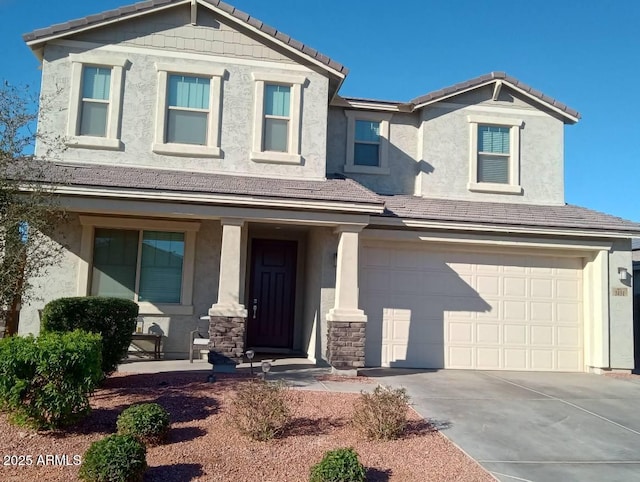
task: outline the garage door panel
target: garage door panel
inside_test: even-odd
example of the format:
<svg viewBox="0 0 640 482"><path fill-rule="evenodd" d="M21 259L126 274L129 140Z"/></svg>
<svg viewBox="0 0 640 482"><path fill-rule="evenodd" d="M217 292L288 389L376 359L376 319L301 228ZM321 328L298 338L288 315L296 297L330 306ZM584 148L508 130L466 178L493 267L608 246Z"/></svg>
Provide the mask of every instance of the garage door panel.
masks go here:
<svg viewBox="0 0 640 482"><path fill-rule="evenodd" d="M364 248L362 275L371 279L361 282L363 308L368 315L366 365L443 368L583 371L582 286L582 262L581 258L522 256L484 253L433 251L426 249L403 249L396 246L389 248Z"/></svg>
<svg viewBox="0 0 640 482"><path fill-rule="evenodd" d="M503 295L506 297L527 297L527 280L525 277L503 276Z"/></svg>
<svg viewBox="0 0 640 482"><path fill-rule="evenodd" d="M476 326L476 335L475 342L482 344L492 344L496 345L501 344L501 328L500 324L494 324L478 323Z"/></svg>
<svg viewBox="0 0 640 482"><path fill-rule="evenodd" d="M446 339L449 343L453 344L458 343L469 343L469 344L473 342L473 324L469 322L448 322L446 329Z"/></svg>

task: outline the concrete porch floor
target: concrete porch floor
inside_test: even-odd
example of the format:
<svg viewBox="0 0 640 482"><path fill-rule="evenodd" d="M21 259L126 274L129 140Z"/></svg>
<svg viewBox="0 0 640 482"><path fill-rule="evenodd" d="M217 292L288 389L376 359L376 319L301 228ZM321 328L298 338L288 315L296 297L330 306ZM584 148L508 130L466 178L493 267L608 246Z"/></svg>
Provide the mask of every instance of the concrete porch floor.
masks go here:
<svg viewBox="0 0 640 482"><path fill-rule="evenodd" d="M316 391L328 391L354 393L358 393L363 390L372 390L377 385L373 379L370 383L347 378L343 381L332 381L317 378L331 375L331 366L318 366L307 358L286 358L275 355L257 354L253 362L253 370L255 374L262 373L261 362L266 359L271 362L272 366L267 376L268 380L282 380L293 388ZM212 366L205 360L194 360L192 364L187 360L148 360L128 359L118 366L118 372L143 374L148 373L181 372L201 372L204 381L211 374ZM237 365L235 373L242 374L250 374L251 364L247 362Z"/></svg>

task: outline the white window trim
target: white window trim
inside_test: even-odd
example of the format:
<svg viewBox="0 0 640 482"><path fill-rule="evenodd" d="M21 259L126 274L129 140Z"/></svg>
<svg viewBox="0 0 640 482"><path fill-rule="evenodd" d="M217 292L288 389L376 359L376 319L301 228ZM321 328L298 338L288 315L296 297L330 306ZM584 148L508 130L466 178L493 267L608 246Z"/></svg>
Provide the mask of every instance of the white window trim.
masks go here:
<svg viewBox="0 0 640 482"><path fill-rule="evenodd" d="M304 76L300 75L260 72L252 72L255 87L253 139L250 157L254 162L300 164L302 159L300 152L300 137L302 117L301 113L302 101L302 86L308 79ZM286 85L290 86L290 110L288 137L288 147L287 152L263 151L264 131L264 91L266 83Z"/></svg>
<svg viewBox="0 0 640 482"><path fill-rule="evenodd" d="M520 182L520 130L523 125L523 121L521 119L497 117L488 115L469 115L468 119L470 131L470 146L469 181L467 187L469 191L506 194L522 194L522 189ZM506 127L510 128L509 181L507 184L478 182L478 125L493 125Z"/></svg>
<svg viewBox="0 0 640 482"><path fill-rule="evenodd" d="M221 157L220 140L220 123L222 78L226 75L227 71L223 67L176 63L155 63L158 77L158 90L155 121L155 138L152 147L153 152L159 154L195 157ZM209 111L207 130L207 145L198 145L174 143L167 143L165 139L167 116L167 87L169 74L180 74L190 76L208 77L210 81Z"/></svg>
<svg viewBox="0 0 640 482"><path fill-rule="evenodd" d="M67 138L64 143L70 147L121 150L123 145L119 137L121 125L122 102L124 78L124 72L129 64L129 60L121 56L103 53L89 53L77 54L71 53L69 57L71 65L70 100L67 130ZM105 137L87 136L79 136L82 83L82 73L84 65L90 65L111 68L111 73L109 106L107 114L107 123Z"/></svg>
<svg viewBox="0 0 640 482"><path fill-rule="evenodd" d="M89 296L91 292L91 285L93 266L93 251L95 228L102 228L174 232L183 232L185 237L185 251L183 263L181 295L181 303L166 303L138 302L140 315L190 315L194 314L193 299L193 291L195 266L196 234L200 227L200 222L180 222L174 221L86 216L81 215L79 218L82 229L80 265L78 270L77 291L78 296ZM139 265L136 270L136 279L140 276Z"/></svg>
<svg viewBox="0 0 640 482"><path fill-rule="evenodd" d="M393 115L392 113L366 112L351 110L346 110L345 114L347 118L347 139L346 162L344 169L344 173L357 173L386 175L390 173L388 162L390 122ZM355 125L357 120L380 122L380 128L379 161L379 166L363 166L355 164Z"/></svg>

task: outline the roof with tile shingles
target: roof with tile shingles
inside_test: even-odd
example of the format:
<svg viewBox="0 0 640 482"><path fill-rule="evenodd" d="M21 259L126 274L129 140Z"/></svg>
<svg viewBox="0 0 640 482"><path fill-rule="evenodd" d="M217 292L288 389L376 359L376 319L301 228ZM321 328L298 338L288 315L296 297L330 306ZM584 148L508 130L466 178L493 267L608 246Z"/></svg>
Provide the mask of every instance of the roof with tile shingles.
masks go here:
<svg viewBox="0 0 640 482"><path fill-rule="evenodd" d="M36 44L41 40L54 36L61 36L70 35L78 31L93 27L97 27L115 20L122 20L172 4L185 4L184 0L148 0L81 18L53 25L46 28L39 29L23 35L23 40L29 44ZM314 49L298 41L240 10L219 0L198 0L199 2L208 4L232 16L239 21L257 29L265 35L270 36L307 56L312 58L345 76L349 73L346 67Z"/></svg>
<svg viewBox="0 0 640 482"><path fill-rule="evenodd" d="M382 196L385 203L385 212L382 216L434 221L530 227L582 229L600 231L621 231L640 235L640 224L578 206L570 205L562 205L558 206L506 203L483 202L447 199L424 198L407 195Z"/></svg>
<svg viewBox="0 0 640 482"><path fill-rule="evenodd" d="M640 236L640 224L588 209L571 205L554 206L510 203L498 203L445 199L425 198L408 195L378 195L351 179L333 178L322 180L276 179L233 175L92 164L46 162L46 169L42 170L43 176L33 181L84 187L133 189L153 191L227 195L281 199L292 199L343 202L379 206L379 216L432 221L445 223L495 225L537 228L575 229L593 231L617 231Z"/></svg>
<svg viewBox="0 0 640 482"><path fill-rule="evenodd" d="M45 178L37 181L50 182L75 186L84 186L122 188L196 193L232 195L242 195L269 198L313 200L378 204L382 213L382 201L379 196L351 179L304 180L298 179L278 179L209 173L180 171L92 164L62 164L50 162L44 172Z"/></svg>
<svg viewBox="0 0 640 482"><path fill-rule="evenodd" d="M443 99L494 81L502 80L512 85L525 92L529 95L543 102L576 119L581 117L579 112L531 87L515 78L503 72L493 72L431 92L413 99L411 103L417 106L427 103L436 102Z"/></svg>

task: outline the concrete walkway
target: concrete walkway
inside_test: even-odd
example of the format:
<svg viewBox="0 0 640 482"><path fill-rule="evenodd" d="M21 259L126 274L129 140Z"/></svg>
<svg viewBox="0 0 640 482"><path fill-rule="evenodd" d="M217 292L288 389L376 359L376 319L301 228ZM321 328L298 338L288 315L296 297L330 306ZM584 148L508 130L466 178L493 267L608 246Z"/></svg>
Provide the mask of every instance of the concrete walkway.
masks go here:
<svg viewBox="0 0 640 482"><path fill-rule="evenodd" d="M442 432L501 481L593 481L619 482L640 481L640 378L621 379L587 374L462 371L455 370L430 372L392 369L371 369L363 372L383 384L407 388L416 409L423 417L431 419Z"/></svg>
<svg viewBox="0 0 640 482"><path fill-rule="evenodd" d="M263 357L253 363L253 373L262 373L261 362L264 359L268 360L272 365L268 375L268 380L283 380L293 388L314 391L329 391L353 393L358 393L363 390L372 390L376 385L375 381L366 384L361 381L346 379L342 381L326 380L327 376L331 374L331 367L319 367L308 359L300 358L271 358ZM124 361L118 368L118 372L147 373L178 372L201 372L204 380L211 374L211 365L205 360L194 360L193 364L186 360L134 360ZM251 368L249 363L242 363L237 366L236 373L250 373Z"/></svg>

